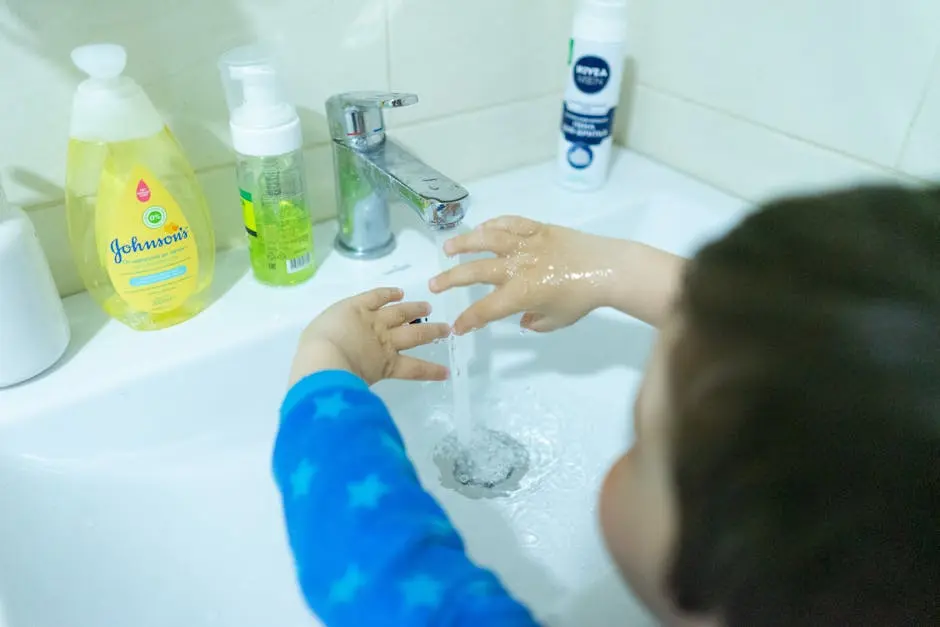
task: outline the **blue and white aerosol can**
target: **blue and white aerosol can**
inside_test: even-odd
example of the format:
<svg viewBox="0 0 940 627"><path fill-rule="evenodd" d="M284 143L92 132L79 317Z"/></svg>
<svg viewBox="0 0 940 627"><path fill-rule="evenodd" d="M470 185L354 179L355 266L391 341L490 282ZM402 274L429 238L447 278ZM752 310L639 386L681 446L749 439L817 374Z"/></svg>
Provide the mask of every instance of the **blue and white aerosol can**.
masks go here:
<svg viewBox="0 0 940 627"><path fill-rule="evenodd" d="M626 54L626 0L581 0L575 17L572 37L569 44L569 70L564 102L558 162L560 182L567 187L582 191L590 191L601 187L607 181L613 149L613 131L614 117L620 98Z"/></svg>

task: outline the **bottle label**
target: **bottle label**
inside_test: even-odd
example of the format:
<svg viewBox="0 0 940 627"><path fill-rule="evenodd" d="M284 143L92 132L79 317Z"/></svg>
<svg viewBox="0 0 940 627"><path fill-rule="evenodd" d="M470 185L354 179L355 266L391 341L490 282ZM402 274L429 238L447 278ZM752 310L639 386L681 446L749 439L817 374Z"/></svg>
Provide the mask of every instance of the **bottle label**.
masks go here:
<svg viewBox="0 0 940 627"><path fill-rule="evenodd" d="M104 257L109 277L116 292L132 309L152 314L170 311L181 307L197 288L199 264L196 242L190 226L177 202L154 175L141 166L135 166L128 177L114 176L106 170L103 174L98 203L98 246L107 251Z"/></svg>
<svg viewBox="0 0 940 627"><path fill-rule="evenodd" d="M586 55L579 58L573 67L573 82L582 93L592 95L600 92L610 83L611 75L610 65L601 57L593 55Z"/></svg>
<svg viewBox="0 0 940 627"><path fill-rule="evenodd" d="M303 204L289 199L282 199L270 206L265 206L259 228L259 237L264 246L269 270L290 275L306 270L313 265L312 244L312 227L309 214Z"/></svg>
<svg viewBox="0 0 940 627"><path fill-rule="evenodd" d="M253 198L250 192L240 189L240 196L242 208L243 220L246 231L250 237L258 237Z"/></svg>
<svg viewBox="0 0 940 627"><path fill-rule="evenodd" d="M576 105L570 105L566 102L563 108L562 130L566 142L571 144L568 153L569 164L576 169L582 169L588 167L593 161L593 148L600 145L612 135L614 119L615 108L611 108L605 111L595 112L591 108L579 107L575 109Z"/></svg>
<svg viewBox="0 0 940 627"><path fill-rule="evenodd" d="M606 167L611 149L615 112L619 102L624 64L622 43L595 42L582 39L573 39L569 46L569 79L566 91L561 125L563 142L560 158L566 169L573 174L586 171L595 163L602 162L601 166Z"/></svg>
<svg viewBox="0 0 940 627"><path fill-rule="evenodd" d="M313 258L312 253L308 252L287 260L287 274L294 274L302 271L308 268L313 262Z"/></svg>
<svg viewBox="0 0 940 627"><path fill-rule="evenodd" d="M292 275L311 272L314 264L312 230L310 215L305 203L305 187L301 167L281 167L277 164L267 163L262 167L255 196L255 210L259 240L263 246L269 281L278 282Z"/></svg>

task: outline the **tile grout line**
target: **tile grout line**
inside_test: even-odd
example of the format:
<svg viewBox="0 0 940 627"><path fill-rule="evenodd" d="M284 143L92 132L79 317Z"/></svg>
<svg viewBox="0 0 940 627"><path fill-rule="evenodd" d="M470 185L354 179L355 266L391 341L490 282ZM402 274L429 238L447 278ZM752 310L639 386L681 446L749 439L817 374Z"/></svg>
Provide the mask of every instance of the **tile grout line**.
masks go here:
<svg viewBox="0 0 940 627"><path fill-rule="evenodd" d="M927 182L918 177L898 170L893 166L874 162L862 157L845 152L837 148L820 143L765 124L734 112L721 109L686 96L648 83L638 82L636 87L643 87L683 102L749 125L774 134L815 148L868 167L915 181Z"/></svg>
<svg viewBox="0 0 940 627"><path fill-rule="evenodd" d="M660 157L653 155L646 151L631 147L629 144L622 144L622 147L632 151L668 169L676 171L706 186L717 190L727 195L745 202L751 205L756 204L755 200L744 196L739 192L726 187L724 185L713 182L706 179L700 175L684 168L669 163Z"/></svg>
<svg viewBox="0 0 940 627"><path fill-rule="evenodd" d="M385 46L386 52L385 56L386 76L386 87L388 91L392 91L392 62L391 39L391 30L392 4L397 0L384 0L384 10Z"/></svg>
<svg viewBox="0 0 940 627"><path fill-rule="evenodd" d="M548 92L544 92L514 100L501 101L480 106L456 110L445 114L433 116L412 121L404 122L394 127L399 129L411 128L426 123L440 122L452 118L479 113L543 99L548 97L557 95L559 99L558 103L561 104L562 94L560 90L553 90Z"/></svg>
<svg viewBox="0 0 940 627"><path fill-rule="evenodd" d="M935 76L940 76L940 45L939 43L930 67L922 94L917 106L909 122L905 136L894 164L894 168L900 168L908 148L917 122L922 114L932 87L933 81Z"/></svg>

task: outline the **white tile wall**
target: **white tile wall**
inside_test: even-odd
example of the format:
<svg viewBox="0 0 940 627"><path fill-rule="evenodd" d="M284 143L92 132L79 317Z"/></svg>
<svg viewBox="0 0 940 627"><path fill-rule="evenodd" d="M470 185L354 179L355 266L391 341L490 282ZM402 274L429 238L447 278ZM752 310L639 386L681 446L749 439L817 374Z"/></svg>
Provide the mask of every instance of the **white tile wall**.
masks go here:
<svg viewBox="0 0 940 627"><path fill-rule="evenodd" d="M227 117L215 62L224 49L255 40L271 43L284 63L285 76L303 117L316 218L326 218L333 213L333 184L323 105L329 94L352 89L395 89L419 93L420 105L389 116L392 133L430 163L461 181L550 157L553 152L566 47L575 0L221 0L199 3L141 0L4 0L0 7L0 172L12 200L27 207L38 227L62 293L81 289L68 253L62 202L70 96L80 77L67 58L72 47L93 40L112 40L128 46L129 73L143 83L183 143L207 191L222 248L242 244L227 134ZM758 200L789 191L863 180L940 179L940 3L935 0L789 0L630 0L632 69L619 122L620 138L635 148L748 199Z"/></svg>
<svg viewBox="0 0 940 627"><path fill-rule="evenodd" d="M404 145L444 172L462 172L467 180L552 158L557 147L561 108L559 95L550 95L446 117L401 129L396 135Z"/></svg>
<svg viewBox="0 0 940 627"><path fill-rule="evenodd" d="M332 167L324 115L324 101L332 93L356 89L397 89L418 92L422 102L411 111L390 116L391 132L438 169L461 181L549 158L554 149L566 47L574 0L553 0L549 9L543 0L220 0L211 2L132 0L3 0L0 7L0 173L12 202L26 207L37 226L62 294L81 290L69 253L62 202L71 93L81 78L68 59L72 47L92 41L114 41L128 47L128 74L142 83L183 144L203 184L214 215L220 248L243 243L227 128L227 113L216 64L219 55L230 47L261 40L275 48L304 124L315 217L322 219L334 213Z"/></svg>
<svg viewBox="0 0 940 627"><path fill-rule="evenodd" d="M812 190L827 186L857 183L868 181L907 181L905 175L806 142L731 114L641 85L636 90L628 142L639 151L744 198L758 202L786 193Z"/></svg>
<svg viewBox="0 0 940 627"><path fill-rule="evenodd" d="M916 176L940 181L940 51L938 51L929 88L924 98L917 116L913 122L905 149L898 164L903 171Z"/></svg>
<svg viewBox="0 0 940 627"><path fill-rule="evenodd" d="M560 92L564 86L567 57L567 42L570 37L574 3L570 0L472 0L392 0L389 27L390 72L393 89L418 92L424 98L421 106L403 115L404 120L429 119L515 101L520 98L532 98Z"/></svg>
<svg viewBox="0 0 940 627"><path fill-rule="evenodd" d="M636 64L638 87L630 97L633 114L621 137L638 149L754 201L793 189L879 178L907 180L907 175L923 178L940 176L940 70L935 69L940 48L940 3L935 0L787 0L631 0L630 48Z"/></svg>

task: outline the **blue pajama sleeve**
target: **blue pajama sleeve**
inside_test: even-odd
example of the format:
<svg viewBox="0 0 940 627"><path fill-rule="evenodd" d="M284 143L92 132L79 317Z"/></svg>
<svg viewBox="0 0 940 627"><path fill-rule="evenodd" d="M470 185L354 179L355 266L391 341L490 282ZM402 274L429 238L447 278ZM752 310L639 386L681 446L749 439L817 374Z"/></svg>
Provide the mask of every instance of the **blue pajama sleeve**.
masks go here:
<svg viewBox="0 0 940 627"><path fill-rule="evenodd" d="M308 376L289 391L281 408L281 423L273 459L274 476L283 498L285 522L301 588L310 607L328 627L533 627L537 625L528 610L509 595L495 575L469 561L462 541L437 501L421 487L397 429L384 404L361 379L347 372L329 371Z"/></svg>

